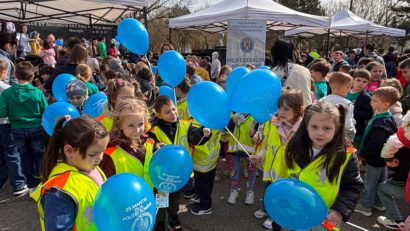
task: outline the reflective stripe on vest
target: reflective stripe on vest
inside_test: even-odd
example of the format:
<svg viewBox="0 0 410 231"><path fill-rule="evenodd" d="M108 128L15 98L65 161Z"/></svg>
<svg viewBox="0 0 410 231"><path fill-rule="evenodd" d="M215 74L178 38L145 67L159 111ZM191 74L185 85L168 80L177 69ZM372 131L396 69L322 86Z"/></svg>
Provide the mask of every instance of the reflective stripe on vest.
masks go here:
<svg viewBox="0 0 410 231"><path fill-rule="evenodd" d="M137 157L133 156L120 147L119 146L107 148L104 153L110 156L114 163L115 169L116 174L123 173L131 173L141 177L149 184L152 189L153 186L148 174L149 164L150 160L151 160L154 142L152 139L148 139L144 145L145 149L145 160L143 166L141 162Z"/></svg>
<svg viewBox="0 0 410 231"><path fill-rule="evenodd" d="M70 196L76 204L77 211L73 230L80 230L78 231L87 230L97 230L97 228L93 221L92 210L93 203L99 187L91 178L82 173L76 168L64 163L60 162L59 161L53 169L48 180L35 191L31 196L37 201L38 210L40 215L40 219L42 230L45 230L44 223L44 211L41 204L41 198L49 189L54 188L63 192ZM97 166L97 168L104 180L106 179L104 174Z"/></svg>
<svg viewBox="0 0 410 231"><path fill-rule="evenodd" d="M263 181L271 181L270 175L271 175L270 171L272 168L273 157L275 153L275 152L281 145L281 140L276 126L272 123L268 121L268 122L265 123L263 133L264 140L262 142L263 146L266 146L265 159L262 166L263 166Z"/></svg>
<svg viewBox="0 0 410 231"><path fill-rule="evenodd" d="M108 132L110 132L111 131L113 122L111 118L106 116L99 116L95 119L101 122Z"/></svg>
<svg viewBox="0 0 410 231"><path fill-rule="evenodd" d="M234 135L242 145L246 151L250 154L255 154L255 145L254 145L251 137L249 134L250 129L253 129L256 123L256 121L249 115L243 123L239 125L235 125L235 128L233 133ZM242 147L231 137L230 137L229 141L228 152L232 152L243 151Z"/></svg>
<svg viewBox="0 0 410 231"><path fill-rule="evenodd" d="M157 126L153 126L150 131L156 136L159 142L166 144L175 144L183 146L190 154L190 148L188 142L188 131L190 124L189 122L181 120L180 119L177 126L177 130L175 136L174 141L171 141L169 137Z"/></svg>
<svg viewBox="0 0 410 231"><path fill-rule="evenodd" d="M324 200L329 209L333 204L336 199L339 192L341 178L343 174L345 168L347 164L352 156L353 151L351 148L347 148L346 159L342 166L341 166L339 174L337 178L333 183L329 182L327 176L326 171L321 165L325 155L321 155L315 158L306 166L302 169L294 162L294 169L288 169L286 165L286 161L285 156L286 145L282 145L278 150L274 156L271 172L270 170L272 180L278 180L284 178L296 178L308 184L314 188L320 195Z"/></svg>
<svg viewBox="0 0 410 231"><path fill-rule="evenodd" d="M210 139L204 144L199 146L191 145L192 149L193 149L192 153L193 165L193 170L204 173L210 171L216 167L220 149L220 143L219 143L222 133L221 131L216 130L212 130L212 134Z"/></svg>

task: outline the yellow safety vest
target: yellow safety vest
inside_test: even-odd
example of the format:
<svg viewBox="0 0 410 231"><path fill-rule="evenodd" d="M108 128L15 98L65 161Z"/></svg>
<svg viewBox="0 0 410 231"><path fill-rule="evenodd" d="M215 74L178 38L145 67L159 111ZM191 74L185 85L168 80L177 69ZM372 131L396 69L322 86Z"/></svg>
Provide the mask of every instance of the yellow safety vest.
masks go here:
<svg viewBox="0 0 410 231"><path fill-rule="evenodd" d="M189 121L191 118L190 114L188 110L188 107L187 100L185 97L185 99L179 102L178 103L177 105L178 117L183 120Z"/></svg>
<svg viewBox="0 0 410 231"><path fill-rule="evenodd" d="M99 116L95 119L101 122L106 129L108 133L109 132L111 131L113 122L111 118L106 116Z"/></svg>
<svg viewBox="0 0 410 231"><path fill-rule="evenodd" d="M239 125L235 125L235 128L233 133L234 135L242 145L249 154L255 154L255 146L253 143L252 139L249 134L250 129L252 129L255 125L256 121L249 115L243 123ZM229 141L228 152L233 153L231 152L243 151L243 150L239 144L231 137L230 137Z"/></svg>
<svg viewBox="0 0 410 231"><path fill-rule="evenodd" d="M191 145L193 164L193 170L204 173L208 172L212 170L216 167L219 155L220 147L220 140L222 135L222 131L212 129L212 133L210 139L204 144L199 146Z"/></svg>
<svg viewBox="0 0 410 231"><path fill-rule="evenodd" d="M149 164L152 157L154 146L154 140L148 139L144 145L145 149L145 160L143 166L140 160L133 156L128 153L119 146L111 147L107 148L103 153L110 156L113 161L115 168L116 174L123 173L132 173L143 178L148 183L151 188L153 188L153 185L150 179L149 172Z"/></svg>
<svg viewBox="0 0 410 231"><path fill-rule="evenodd" d="M150 130L157 138L159 142L166 144L175 144L183 146L190 154L190 148L188 142L188 131L190 124L189 122L181 120L180 119L177 126L177 130L173 141L171 141L169 137L157 126L153 126Z"/></svg>
<svg viewBox="0 0 410 231"><path fill-rule="evenodd" d="M269 170L270 171L272 167L273 157L273 156L275 152L281 145L281 140L276 126L275 125L276 120L271 120L273 121L268 121L264 123L263 138L264 136L262 143L257 146L261 148L266 146L265 159L263 163L262 162L263 170L263 181L271 181Z"/></svg>
<svg viewBox="0 0 410 231"><path fill-rule="evenodd" d="M328 180L325 169L320 165L323 163L324 155L320 155L315 158L306 166L302 169L297 163L294 163L294 169L288 169L286 165L285 151L287 145L281 145L274 156L272 167L272 171L270 172L272 181L275 181L284 178L295 178L300 180L308 184L314 188L324 200L328 208L332 206L336 199L338 195L340 186L341 178L343 174L344 170L352 155L354 150L350 147L347 148L346 159L341 167L339 175L336 180L332 183Z"/></svg>
<svg viewBox="0 0 410 231"><path fill-rule="evenodd" d="M55 188L71 196L76 204L77 212L74 226L72 230L84 231L97 230L97 228L93 220L92 211L93 203L99 187L91 178L81 172L76 168L60 161L53 169L48 180L37 188L31 195L32 198L37 201L38 211L40 215L40 221L42 230L45 230L44 221L44 211L41 202L41 198L50 188ZM97 166L97 168L105 182L106 178L103 172Z"/></svg>

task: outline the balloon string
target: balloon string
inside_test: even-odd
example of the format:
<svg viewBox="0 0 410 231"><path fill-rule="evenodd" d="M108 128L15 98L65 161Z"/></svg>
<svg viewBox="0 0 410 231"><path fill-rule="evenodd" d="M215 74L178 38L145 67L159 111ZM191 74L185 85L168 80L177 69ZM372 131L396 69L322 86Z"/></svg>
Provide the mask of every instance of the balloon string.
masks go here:
<svg viewBox="0 0 410 231"><path fill-rule="evenodd" d="M172 88L174 93L174 99L175 105L177 108L178 103L176 93L176 88L174 87Z"/></svg>
<svg viewBox="0 0 410 231"><path fill-rule="evenodd" d="M198 142L196 146L200 145L200 143L204 140L205 136L206 135L203 135L199 142Z"/></svg>
<svg viewBox="0 0 410 231"><path fill-rule="evenodd" d="M250 156L250 155L243 146L238 140L226 126L225 129L232 137L242 149L248 156L249 158Z"/></svg>

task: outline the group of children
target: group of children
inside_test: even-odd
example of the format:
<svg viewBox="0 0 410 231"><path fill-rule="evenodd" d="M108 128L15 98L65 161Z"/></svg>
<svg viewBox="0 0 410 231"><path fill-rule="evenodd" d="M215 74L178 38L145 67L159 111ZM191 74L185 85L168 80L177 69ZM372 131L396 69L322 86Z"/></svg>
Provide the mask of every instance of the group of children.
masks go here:
<svg viewBox="0 0 410 231"><path fill-rule="evenodd" d="M191 85L189 75L176 89L177 105L167 96L157 96L154 100L141 92L140 84L127 75L117 74L104 78L108 102L101 116L93 119L84 115L78 118L65 117L58 120L51 139L42 139L41 116L48 104L43 92L31 84L34 78L34 67L28 62L21 62L16 65L15 72L16 84L9 86L0 81L0 133L2 139L1 147L5 157L11 182L15 196L23 196L31 189L33 198L37 201L43 229L48 230L63 229L96 230L91 211L93 201L99 188L108 177L124 172L136 174L144 179L155 193L159 193L152 184L148 172L150 160L156 151L164 145L171 144L182 145L193 157L193 177L182 190L169 194L169 208L158 209L155 230L183 230L177 216L183 193L195 203L190 212L194 215L207 215L212 213L212 193L220 152L226 150L225 158L230 160L230 191L227 202L232 205L236 204L240 193L239 181L241 169L241 159L245 159L247 178L245 204L254 204L255 194L256 174L261 169L266 186L279 179L296 178L309 184L321 195L329 209L327 223L336 226L349 219L354 211L370 217L373 208L380 210L387 208L387 216L378 218L379 222L388 227L403 227L403 217L385 203L389 190L382 191L381 185L386 188L386 165L408 169L410 165L391 152L383 158L380 154L384 144L390 136L395 134L401 121L401 106L397 102L407 103L409 93L393 80L382 81L378 62L369 62L364 69L358 69L351 75L336 71L329 74L330 66L326 61L319 60L310 65L316 101L307 107L303 106L303 93L297 89L284 89L277 103L278 113L269 121L259 124L250 114L234 113L228 126L233 135L228 137L226 131L205 128L197 123L189 114L186 97ZM99 91L98 86L91 84L92 70L87 64L76 63L75 74L77 78L66 86L69 101L81 112L86 97ZM364 179L365 193L361 196L362 184L356 152L362 164L366 166ZM399 65L404 75L410 82L410 58ZM223 67L217 82L223 87L231 68ZM281 231L280 225L268 218L262 223L265 228ZM8 64L0 59L0 78L4 78ZM262 208L254 212L256 218L268 217L266 211ZM75 45L72 52L84 49ZM324 230L321 225L312 230ZM406 146L398 148L398 153L404 150ZM3 186L7 179L0 179ZM141 64L141 69L149 68ZM376 199L379 193L381 202Z"/></svg>

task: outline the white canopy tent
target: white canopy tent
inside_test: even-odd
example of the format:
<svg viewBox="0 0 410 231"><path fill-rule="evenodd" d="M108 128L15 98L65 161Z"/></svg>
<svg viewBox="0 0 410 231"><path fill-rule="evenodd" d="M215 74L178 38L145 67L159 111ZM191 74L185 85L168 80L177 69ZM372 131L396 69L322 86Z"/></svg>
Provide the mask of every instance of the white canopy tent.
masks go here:
<svg viewBox="0 0 410 231"><path fill-rule="evenodd" d="M329 27L318 28L308 27L302 27L286 31L284 36L292 36L311 37L319 35L324 35L329 33L335 36L339 36L343 37L350 36L374 36L381 35L397 37L402 37L406 35L406 31L401 29L391 28L379 25L362 18L356 15L348 10L343 10L338 12L333 16L331 18L331 23Z"/></svg>
<svg viewBox="0 0 410 231"><path fill-rule="evenodd" d="M227 30L227 23L228 19L242 19L263 20L267 20L267 30L288 30L300 26L305 26L325 28L330 27L330 18L328 17L317 16L303 13L293 10L271 0L225 0L206 9L187 15L170 19L169 23L169 27L173 29L196 30L211 32L222 32Z"/></svg>
<svg viewBox="0 0 410 231"><path fill-rule="evenodd" d="M75 24L91 25L96 24L113 24L123 16L136 11L142 11L145 5L145 0L119 0L115 1L105 0L0 0L0 19L23 22L41 22L52 23Z"/></svg>

